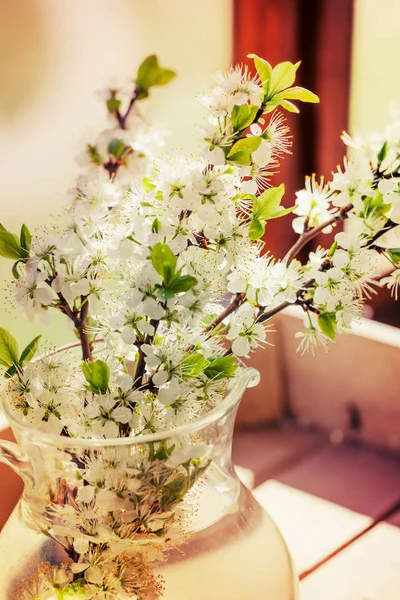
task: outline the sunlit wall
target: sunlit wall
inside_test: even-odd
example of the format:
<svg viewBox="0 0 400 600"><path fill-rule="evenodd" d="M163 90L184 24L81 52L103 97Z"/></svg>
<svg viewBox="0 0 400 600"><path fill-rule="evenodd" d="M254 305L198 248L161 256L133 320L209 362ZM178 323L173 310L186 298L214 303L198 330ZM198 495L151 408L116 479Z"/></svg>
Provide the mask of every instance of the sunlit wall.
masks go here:
<svg viewBox="0 0 400 600"><path fill-rule="evenodd" d="M353 65L352 70L350 122L352 131L367 132L381 128L386 122L390 101L400 101L400 78L398 72L398 57L400 46L400 0L355 0L355 25L353 47Z"/></svg>
<svg viewBox="0 0 400 600"><path fill-rule="evenodd" d="M197 149L200 133L194 123L203 123L203 107L195 96L209 85L211 72L229 65L231 58L231 0L52 0L0 0L0 220L8 229L16 231L23 220L31 226L48 221L51 214L56 214L66 201L65 191L73 185L76 172L74 158L81 150L83 144L105 126L104 109L93 94L113 77L122 81L131 78L142 58L151 53L157 53L163 65L178 70L179 77L167 88L156 89L151 99L142 103L145 115L171 130L166 149L183 148L191 153ZM8 293L0 291L0 325L9 328L23 343L38 333L41 327L37 324L28 327L17 311L9 308ZM58 343L70 340L72 334L56 321L45 337L52 342ZM5 281L12 263L2 259L0 263L0 277Z"/></svg>

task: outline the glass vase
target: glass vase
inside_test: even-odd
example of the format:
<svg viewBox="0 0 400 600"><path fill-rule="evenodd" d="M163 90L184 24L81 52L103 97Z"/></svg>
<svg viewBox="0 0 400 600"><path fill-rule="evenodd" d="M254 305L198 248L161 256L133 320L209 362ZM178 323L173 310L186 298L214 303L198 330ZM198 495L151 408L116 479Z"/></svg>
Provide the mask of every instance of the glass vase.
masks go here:
<svg viewBox="0 0 400 600"><path fill-rule="evenodd" d="M5 404L5 410L18 443L1 442L1 459L19 473L25 484L20 502L0 535L0 599L5 600L75 600L85 599L114 600L245 600L296 600L297 582L288 550L275 524L237 477L231 459L232 436L236 411L246 388L257 383L257 372L248 368L237 380L221 404L199 419L166 432L112 440L75 439L43 433L17 420Z"/></svg>

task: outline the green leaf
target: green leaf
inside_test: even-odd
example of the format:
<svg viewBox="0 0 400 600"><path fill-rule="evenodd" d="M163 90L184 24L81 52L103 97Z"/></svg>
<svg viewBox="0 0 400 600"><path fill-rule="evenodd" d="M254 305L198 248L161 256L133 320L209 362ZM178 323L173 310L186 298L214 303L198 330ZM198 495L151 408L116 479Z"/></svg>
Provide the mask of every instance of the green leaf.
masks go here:
<svg viewBox="0 0 400 600"><path fill-rule="evenodd" d="M295 105L291 102L288 100L282 100L278 103L289 112L291 112L297 114L300 112L296 105Z"/></svg>
<svg viewBox="0 0 400 600"><path fill-rule="evenodd" d="M22 352L19 360L19 364L22 364L25 360L29 361L36 354L41 336L40 334L39 336L35 337L25 348Z"/></svg>
<svg viewBox="0 0 400 600"><path fill-rule="evenodd" d="M389 254L394 263L397 265L400 263L400 248L391 248L386 250Z"/></svg>
<svg viewBox="0 0 400 600"><path fill-rule="evenodd" d="M296 208L296 206L285 208L279 205L285 191L284 184L281 184L279 187L271 188L264 191L260 196L255 198L253 202L253 215L250 223L249 232L249 238L252 240L257 240L264 236L266 221L270 219L275 219L290 213Z"/></svg>
<svg viewBox="0 0 400 600"><path fill-rule="evenodd" d="M284 183L279 186L267 189L258 197L256 199L253 204L253 216L259 219L267 219L276 212L280 205L282 199L285 192Z"/></svg>
<svg viewBox="0 0 400 600"><path fill-rule="evenodd" d="M364 204L363 209L364 216L371 214L384 216L390 210L391 206L389 203L385 203L382 196L381 192L377 189L375 191L373 196L369 196L364 199Z"/></svg>
<svg viewBox="0 0 400 600"><path fill-rule="evenodd" d="M12 273L15 279L19 279L20 275L18 269L18 264L22 263L26 263L24 259L18 259L13 265L12 269Z"/></svg>
<svg viewBox="0 0 400 600"><path fill-rule="evenodd" d="M279 218L291 213L297 208L297 204L293 206L288 208L282 208L274 213L268 217L268 220L273 219Z"/></svg>
<svg viewBox="0 0 400 600"><path fill-rule="evenodd" d="M261 222L260 220L255 217L254 216L251 220L249 228L249 239L254 241L259 239L264 235L265 231L265 226L266 222L265 221Z"/></svg>
<svg viewBox="0 0 400 600"><path fill-rule="evenodd" d="M255 67L266 92L268 90L269 84L271 77L272 71L272 67L269 62L260 57L255 54L249 54L248 57L253 59Z"/></svg>
<svg viewBox="0 0 400 600"><path fill-rule="evenodd" d="M240 140L235 143L232 147L227 157L230 161L238 164L245 165L251 162L251 153L257 150L261 143L261 136L251 136Z"/></svg>
<svg viewBox="0 0 400 600"><path fill-rule="evenodd" d="M182 369L182 377L185 379L199 376L201 372L207 368L210 363L202 354L198 353L191 353L184 357L180 364Z"/></svg>
<svg viewBox="0 0 400 600"><path fill-rule="evenodd" d="M149 88L156 85L164 85L170 82L176 77L176 73L172 70L159 67L158 63L158 59L156 55L151 55L143 61L139 67L136 79L137 93L137 99L146 98L149 94Z"/></svg>
<svg viewBox="0 0 400 600"><path fill-rule="evenodd" d="M328 253L328 257L331 258L333 257L336 251L338 244L336 240L332 243L332 244L330 248Z"/></svg>
<svg viewBox="0 0 400 600"><path fill-rule="evenodd" d="M181 292L185 292L191 289L197 285L198 281L195 277L188 275L184 275L182 276L178 275L173 278L168 284L168 290L174 294L180 293Z"/></svg>
<svg viewBox="0 0 400 600"><path fill-rule="evenodd" d="M157 218L153 221L152 226L152 233L158 233L161 227L161 221Z"/></svg>
<svg viewBox="0 0 400 600"><path fill-rule="evenodd" d="M335 313L325 313L319 315L318 320L318 324L323 334L332 340L334 340L336 335L336 320Z"/></svg>
<svg viewBox="0 0 400 600"><path fill-rule="evenodd" d="M235 131L240 131L246 128L252 124L258 111L258 107L253 105L244 104L239 106L237 105L234 106L231 115L232 126Z"/></svg>
<svg viewBox="0 0 400 600"><path fill-rule="evenodd" d="M108 390L108 386L109 382L110 372L109 366L103 360L98 360L93 362L86 362L81 364L81 368L86 379L90 387L90 389L96 393L100 393L105 394Z"/></svg>
<svg viewBox="0 0 400 600"><path fill-rule="evenodd" d="M381 162L386 158L388 150L388 145L387 141L385 141L380 150L377 156L379 162Z"/></svg>
<svg viewBox="0 0 400 600"><path fill-rule="evenodd" d="M10 378L17 373L18 368L17 365L13 365L7 369L4 374L4 376L6 379Z"/></svg>
<svg viewBox="0 0 400 600"><path fill-rule="evenodd" d="M288 61L278 64L272 71L271 78L270 91L269 95L273 96L278 93L282 90L292 86L295 80L296 76L296 72L301 62L294 64Z"/></svg>
<svg viewBox="0 0 400 600"><path fill-rule="evenodd" d="M210 365L204 370L204 374L210 379L220 379L229 378L233 377L237 367L237 359L233 356L223 356L225 357L209 358Z"/></svg>
<svg viewBox="0 0 400 600"><path fill-rule="evenodd" d="M32 237L26 225L24 223L21 228L20 237L20 244L21 250L25 256L27 259L30 255L30 251L31 241Z"/></svg>
<svg viewBox="0 0 400 600"><path fill-rule="evenodd" d="M304 102L315 103L319 103L319 97L315 94L305 88L295 86L285 90L279 93L274 95L274 101L282 99L299 100Z"/></svg>
<svg viewBox="0 0 400 600"><path fill-rule="evenodd" d="M126 145L124 141L116 138L116 139L111 140L108 145L108 153L118 159L122 156L126 148Z"/></svg>
<svg viewBox="0 0 400 600"><path fill-rule="evenodd" d="M7 258L14 259L18 259L25 258L24 252L21 248L20 243L18 236L8 231L2 226L0 228L0 256Z"/></svg>
<svg viewBox="0 0 400 600"><path fill-rule="evenodd" d="M106 102L107 109L109 113L113 114L120 110L121 102L116 96L114 91L111 96Z"/></svg>
<svg viewBox="0 0 400 600"><path fill-rule="evenodd" d="M87 591L86 582L84 578L79 578L79 579L67 585L61 589L57 584L53 587L57 596L57 600L84 600L87 598L86 589Z"/></svg>
<svg viewBox="0 0 400 600"><path fill-rule="evenodd" d="M175 448L175 444L172 444L168 447L166 439L158 443L159 444L156 451L154 442L149 444L149 454L150 460L167 460L174 450Z"/></svg>
<svg viewBox="0 0 400 600"><path fill-rule="evenodd" d="M10 367L18 364L19 360L18 359L19 354L17 341L8 331L3 328L0 328L0 364L7 367Z"/></svg>
<svg viewBox="0 0 400 600"><path fill-rule="evenodd" d="M177 260L175 256L168 246L167 244L159 242L153 248L151 252L151 261L154 268L157 272L163 279L166 284L174 277Z"/></svg>
<svg viewBox="0 0 400 600"><path fill-rule="evenodd" d="M95 145L88 144L87 147L87 151L92 162L97 165L100 166L102 165L102 160L97 148Z"/></svg>
<svg viewBox="0 0 400 600"><path fill-rule="evenodd" d="M165 510L182 500L186 493L188 489L188 477L184 474L180 474L168 484L163 486L161 492L161 507Z"/></svg>

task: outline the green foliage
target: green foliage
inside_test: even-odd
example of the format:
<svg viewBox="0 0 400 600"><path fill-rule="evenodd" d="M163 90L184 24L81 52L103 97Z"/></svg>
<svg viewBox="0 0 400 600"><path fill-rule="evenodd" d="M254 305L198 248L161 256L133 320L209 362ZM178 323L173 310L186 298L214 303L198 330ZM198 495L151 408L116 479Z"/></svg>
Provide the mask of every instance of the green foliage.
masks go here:
<svg viewBox="0 0 400 600"><path fill-rule="evenodd" d="M21 364L25 361L29 361L33 358L37 351L39 346L39 342L41 338L41 334L40 336L35 337L25 348L22 352L19 361L20 365Z"/></svg>
<svg viewBox="0 0 400 600"><path fill-rule="evenodd" d="M271 77L272 71L272 67L269 62L258 56L254 54L249 54L248 57L253 59L255 67L259 76L264 89L267 93L269 88Z"/></svg>
<svg viewBox="0 0 400 600"><path fill-rule="evenodd" d="M210 364L208 360L204 358L203 354L197 353L192 353L185 356L181 362L182 374L182 378L186 379L199 376L208 366Z"/></svg>
<svg viewBox="0 0 400 600"><path fill-rule="evenodd" d="M335 313L324 313L319 315L318 320L318 324L323 334L332 340L334 340L336 336L336 332L337 326L336 317Z"/></svg>
<svg viewBox="0 0 400 600"><path fill-rule="evenodd" d="M54 587L55 592L57 596L57 600L84 600L87 598L86 589L87 589L85 580L84 578L80 578L62 588L60 588L57 583Z"/></svg>
<svg viewBox="0 0 400 600"><path fill-rule="evenodd" d="M172 296L178 293L188 291L197 285L198 281L195 277L188 275L180 275L181 270L177 272L177 273L171 280L168 284L167 289Z"/></svg>
<svg viewBox="0 0 400 600"><path fill-rule="evenodd" d="M161 491L161 507L165 510L172 506L183 499L188 489L188 477L184 474L180 474L174 479L169 483L164 486Z"/></svg>
<svg viewBox="0 0 400 600"><path fill-rule="evenodd" d="M384 202L383 197L380 191L376 189L372 196L369 196L364 199L363 206L363 210L361 214L364 218L369 215L380 216L385 217L391 208L390 204ZM373 192L373 190L370 191Z"/></svg>
<svg viewBox="0 0 400 600"><path fill-rule="evenodd" d="M110 114L113 114L120 110L121 105L121 101L117 98L117 91L115 90L110 90L110 96L106 103L107 108Z"/></svg>
<svg viewBox="0 0 400 600"><path fill-rule="evenodd" d="M24 223L21 228L20 237L20 245L22 253L24 253L24 258L28 258L30 255L30 249L31 241L32 237L26 225Z"/></svg>
<svg viewBox="0 0 400 600"><path fill-rule="evenodd" d="M166 440L162 440L164 441L159 442L156 450L156 446L154 442L149 443L149 456L150 460L167 460L174 450L175 448L175 443L168 447Z"/></svg>
<svg viewBox="0 0 400 600"><path fill-rule="evenodd" d="M0 256L7 258L16 260L23 259L27 258L27 253L25 248L21 248L21 243L19 237L15 234L8 231L0 224Z"/></svg>
<svg viewBox="0 0 400 600"><path fill-rule="evenodd" d="M81 364L81 368L88 384L89 389L95 393L99 393L103 394L107 393L108 389L110 375L110 371L109 367L106 362L101 360L97 360L92 362L85 362Z"/></svg>
<svg viewBox="0 0 400 600"><path fill-rule="evenodd" d="M391 248L384 251L387 253L388 253L391 259L395 265L399 265L400 263L400 248Z"/></svg>
<svg viewBox="0 0 400 600"><path fill-rule="evenodd" d="M0 328L0 364L6 367L10 367L19 363L18 354L18 344L16 340L6 329Z"/></svg>
<svg viewBox="0 0 400 600"><path fill-rule="evenodd" d="M337 241L334 241L331 246L328 253L328 257L331 258L333 257L336 251L338 245Z"/></svg>
<svg viewBox="0 0 400 600"><path fill-rule="evenodd" d="M230 161L240 165L248 165L251 161L251 153L257 150L261 143L261 137L257 136L250 136L240 140L234 143L227 156L227 159Z"/></svg>
<svg viewBox="0 0 400 600"><path fill-rule="evenodd" d="M388 145L387 141L385 141L380 150L377 156L378 160L380 163L386 158L388 150Z"/></svg>
<svg viewBox="0 0 400 600"><path fill-rule="evenodd" d="M235 105L232 110L231 117L232 126L235 132L245 129L253 123L255 118L258 111L258 107L253 105L244 104L242 105Z"/></svg>
<svg viewBox="0 0 400 600"><path fill-rule="evenodd" d="M161 221L157 218L153 221L152 228L152 233L158 233L161 227Z"/></svg>
<svg viewBox="0 0 400 600"><path fill-rule="evenodd" d="M161 277L165 280L170 280L175 272L177 261L176 257L170 249L167 244L160 242L153 247L151 254L151 258L152 264L154 268Z"/></svg>
<svg viewBox="0 0 400 600"><path fill-rule="evenodd" d="M87 147L87 151L89 155L92 162L98 166L102 166L102 160L100 155L95 145L88 144Z"/></svg>
<svg viewBox="0 0 400 600"><path fill-rule="evenodd" d="M111 140L108 145L108 153L113 156L116 160L117 159L121 158L124 153L126 146L123 140L115 138L116 139Z"/></svg>
<svg viewBox="0 0 400 600"><path fill-rule="evenodd" d="M150 87L158 85L165 85L175 78L176 74L173 70L162 68L158 65L158 59L156 55L151 55L143 61L139 67L136 79L137 95L138 100L148 97Z"/></svg>
<svg viewBox="0 0 400 600"><path fill-rule="evenodd" d="M0 365L7 367L4 377L8 378L12 377L23 364L24 362L32 359L36 353L39 345L40 335L34 338L26 347L22 352L19 358L18 344L16 340L8 331L3 328L0 328Z"/></svg>
<svg viewBox="0 0 400 600"><path fill-rule="evenodd" d="M254 54L247 55L254 60L254 64L262 83L263 88L265 92L264 101L265 106L264 111L266 113L273 111L279 105L290 112L299 113L298 109L292 102L292 100L298 100L304 102L316 103L319 102L319 97L307 89L297 86L292 87L296 78L296 72L301 62L294 64L289 61L281 62L273 68L268 62Z"/></svg>
<svg viewBox="0 0 400 600"><path fill-rule="evenodd" d="M151 254L151 260L154 268L163 280L162 285L156 285L160 299L166 300L181 292L185 292L193 288L198 282L195 277L188 275L181 275L181 270L176 271L177 259L166 243L158 242L153 248Z"/></svg>
<svg viewBox="0 0 400 600"><path fill-rule="evenodd" d="M253 204L253 212L249 230L249 237L253 240L257 240L261 238L265 231L266 221L270 219L278 218L287 214L293 211L295 207L287 208L282 207L280 203L285 191L284 184L281 184L279 187L267 189L258 197L254 197Z"/></svg>
<svg viewBox="0 0 400 600"><path fill-rule="evenodd" d="M295 86L278 93L274 95L274 100L280 99L297 100L310 103L318 103L319 99L317 95L303 87Z"/></svg>
<svg viewBox="0 0 400 600"><path fill-rule="evenodd" d="M277 66L273 68L270 80L269 93L271 97L285 89L291 87L295 81L296 77L296 71L300 65L300 61L294 64L289 61L284 62L280 63Z"/></svg>
<svg viewBox="0 0 400 600"><path fill-rule="evenodd" d="M225 356L221 357L209 358L209 364L204 371L205 375L210 379L220 379L229 378L233 377L237 367L237 359L233 356Z"/></svg>

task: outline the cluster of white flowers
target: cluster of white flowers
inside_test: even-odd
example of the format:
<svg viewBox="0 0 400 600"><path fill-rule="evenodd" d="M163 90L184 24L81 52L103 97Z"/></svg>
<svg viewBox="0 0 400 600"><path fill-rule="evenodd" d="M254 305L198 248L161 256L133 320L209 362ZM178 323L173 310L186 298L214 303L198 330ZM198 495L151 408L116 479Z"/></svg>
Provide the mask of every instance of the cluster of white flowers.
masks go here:
<svg viewBox="0 0 400 600"><path fill-rule="evenodd" d="M400 250L385 241L387 231L398 235L400 220L400 120L387 127L384 137L343 138L360 156L347 159L328 184L309 177L293 208L281 206L284 186L270 187L270 177L291 145L281 108L298 113L293 100L316 102L319 98L303 88L293 86L298 66L288 62L275 66L252 54L258 77L253 78L247 68L236 67L216 75L216 85L201 99L210 111L202 157L153 158L160 144L159 136L140 116L136 103L149 95L149 88L172 80L173 72L159 67L154 55L143 62L124 113L119 90L109 89L105 97L112 124L78 157L82 170L75 185L71 206L50 235L40 231L33 236L24 224L19 237L0 226L0 254L14 260L15 299L30 321L36 317L47 323L53 310L62 311L79 336L83 362L73 350L33 360L39 341L37 337L19 354L17 340L1 328L0 363L7 368L9 408L19 419L48 433L80 438L111 439L174 430L206 413L223 399L233 379L241 372L243 361L258 345L269 344L268 319L290 304L301 305L305 312L305 332L299 333L301 353L333 340L337 332L348 332L362 310L363 296L371 294L379 254L387 258L393 271L383 281L397 298L400 282ZM68 548L72 580L83 579L93 598L135 597L146 600L159 597L151 571L137 578L145 556L135 552L139 567L120 563L131 542L145 538L161 545L176 520L176 505L186 496L212 459L213 448L204 440L179 438L172 444L147 445L140 456L109 457L102 454L59 458L58 489L35 490L33 521ZM268 222L294 211L293 227L300 237L284 259L278 260L265 251L263 238ZM331 247L311 252L304 264L297 259L300 250L319 232L328 233L342 220L348 220L349 230L337 233ZM139 592L138 585L151 581L150 588ZM64 585L71 585L65 571Z"/></svg>
<svg viewBox="0 0 400 600"><path fill-rule="evenodd" d="M281 206L284 186L265 189L267 176L290 144L280 107L295 109L291 99L315 102L317 98L305 89L292 86L298 64L282 63L273 69L266 61L253 56L258 78L252 78L247 68L235 67L216 75L216 85L202 99L210 112L204 157L153 159L153 134L137 111L137 100L148 95L149 84L166 71L151 57L140 67L136 85L125 114L117 90L110 90L106 97L108 112L116 125L102 133L94 144L88 145L71 206L56 233L31 235L24 225L19 240L5 229L0 235L10 235L15 246L9 251L15 259L15 298L30 320L37 316L47 322L53 308L64 312L79 334L86 366L73 359L64 376L62 367L48 372L49 357L31 363L27 352L19 363L9 360L11 410L22 412L22 418L47 431L85 437L115 437L166 430L198 417L220 401L232 376L240 371L240 359L267 341L267 318L289 304L300 304L308 314L300 350L334 339L336 332L351 330L352 321L361 313L363 293L369 295L379 253L387 257L395 269L384 281L397 296L400 278L399 251L378 246L383 233L400 223L400 177L397 173L397 122L387 128L387 139L354 140L346 134L343 139L362 155L344 162L328 184L307 177L305 189L296 193L297 205L288 209ZM268 221L293 211L296 215L292 225L301 238L283 261L264 253L262 238ZM305 242L320 231L327 233L344 217L349 221L349 233L337 233L330 251L318 251L304 265L294 257ZM93 344L98 337L104 341L98 346ZM226 292L233 293L230 304Z"/></svg>

